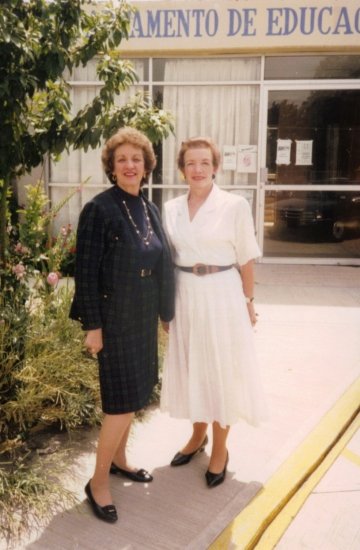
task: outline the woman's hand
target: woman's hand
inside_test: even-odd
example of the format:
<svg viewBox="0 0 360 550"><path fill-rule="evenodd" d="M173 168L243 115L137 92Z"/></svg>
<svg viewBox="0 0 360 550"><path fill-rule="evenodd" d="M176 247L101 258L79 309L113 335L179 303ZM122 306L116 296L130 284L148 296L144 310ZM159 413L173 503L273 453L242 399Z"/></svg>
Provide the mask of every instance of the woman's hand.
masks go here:
<svg viewBox="0 0 360 550"><path fill-rule="evenodd" d="M161 321L161 324L164 331L168 334L169 332L169 322L167 322Z"/></svg>
<svg viewBox="0 0 360 550"><path fill-rule="evenodd" d="M247 305L249 316L252 326L256 326L255 325L257 322L257 315L255 311L254 304L253 302L249 302L251 303L247 303Z"/></svg>
<svg viewBox="0 0 360 550"><path fill-rule="evenodd" d="M89 330L86 335L84 343L86 348L89 353L93 355L99 353L99 351L103 348L103 344L102 329L101 328L97 329Z"/></svg>

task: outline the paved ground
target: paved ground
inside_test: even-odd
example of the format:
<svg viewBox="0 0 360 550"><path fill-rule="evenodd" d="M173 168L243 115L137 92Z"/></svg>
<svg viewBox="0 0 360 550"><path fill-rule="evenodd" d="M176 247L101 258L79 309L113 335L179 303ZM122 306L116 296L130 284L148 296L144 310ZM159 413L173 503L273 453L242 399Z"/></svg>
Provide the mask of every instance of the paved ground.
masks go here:
<svg viewBox="0 0 360 550"><path fill-rule="evenodd" d="M256 544L257 550L269 550L275 547L279 550L348 550L360 548L359 510L360 506L360 452L359 415L325 462L319 459L329 442L336 439L337 433L360 404L360 327L359 323L360 269L347 267L297 266L283 266L259 265L257 271L259 310L271 317L276 351L288 366L288 378L283 388L277 388L282 396L277 405L286 409L294 435L285 437L286 428L282 429L281 442L285 441L283 461L277 468L274 463L281 453L281 444L276 453L274 445L269 468L272 472L265 483L264 491L233 521L212 546L214 550L225 548L245 548L245 541L251 541L262 522L267 525L274 515L271 511L284 500L297 480L307 476L318 458L321 464L288 505ZM300 406L303 413L295 423L295 407ZM260 343L260 352L268 349ZM283 376L277 376L277 382L283 381ZM295 383L297 387L296 393L291 393ZM272 360L271 369L273 374L275 367ZM272 419L269 427L273 429L274 424ZM312 370L309 378L307 366ZM260 332L265 333L265 327L261 327ZM286 417L280 412L283 422Z"/></svg>
<svg viewBox="0 0 360 550"><path fill-rule="evenodd" d="M147 550L154 548L170 550L185 549L204 550L210 547L224 549L246 548L239 541L245 528L249 531L258 529L259 517L251 517L248 523L242 520L254 504L266 515L267 491L282 470L328 415L354 385L360 373L360 268L337 266L297 266L261 264L256 267L256 299L259 321L256 330L256 339L269 411L269 420L256 430L241 422L232 428L229 440L229 465L226 483L210 492L204 489L203 475L208 459L207 452L187 466L182 483L168 464L175 451L181 447L190 432L188 421L173 420L154 410L146 422L137 425L130 450L132 463L152 469L155 481L143 490L117 480L113 482L113 493L121 518L115 530L92 517L87 503L57 516L48 525L32 534L31 540L24 541L16 548L101 549ZM334 464L335 474L330 469L278 543L280 550L347 550L360 547L360 539L355 514L359 496L358 466L359 446L357 435ZM80 500L84 500L83 487L91 473L94 461L94 432L83 441L81 450L74 455L74 488ZM294 469L287 467L287 486L295 480L300 466L306 469L305 456L294 462ZM258 489L263 486L247 508L241 512L244 500L235 500L252 488ZM323 505L327 511L322 517L329 516L334 527L326 536L330 524L315 519L313 509L320 511ZM314 456L322 451L320 442L313 439L305 454ZM336 420L327 431L327 436L335 437L339 424ZM156 525L158 541L148 535ZM189 543L188 527L190 521L193 534ZM347 415L346 402L342 411L343 419ZM343 502L350 494L351 506ZM279 484L279 499L285 480ZM213 514L219 504L222 511ZM347 466L352 469L350 477ZM274 546L264 546L269 550Z"/></svg>
<svg viewBox="0 0 360 550"><path fill-rule="evenodd" d="M360 432L358 428L354 435L343 449L312 491L276 546L276 550L296 550L300 549L333 550L358 550L360 546Z"/></svg>

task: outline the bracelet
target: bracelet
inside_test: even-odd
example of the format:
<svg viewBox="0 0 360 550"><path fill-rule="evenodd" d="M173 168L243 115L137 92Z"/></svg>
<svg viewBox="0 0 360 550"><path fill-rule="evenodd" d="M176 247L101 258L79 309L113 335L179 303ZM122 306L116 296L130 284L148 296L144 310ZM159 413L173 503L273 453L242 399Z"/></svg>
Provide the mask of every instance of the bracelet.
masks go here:
<svg viewBox="0 0 360 550"><path fill-rule="evenodd" d="M246 303L248 304L253 302L254 301L254 297L246 297Z"/></svg>

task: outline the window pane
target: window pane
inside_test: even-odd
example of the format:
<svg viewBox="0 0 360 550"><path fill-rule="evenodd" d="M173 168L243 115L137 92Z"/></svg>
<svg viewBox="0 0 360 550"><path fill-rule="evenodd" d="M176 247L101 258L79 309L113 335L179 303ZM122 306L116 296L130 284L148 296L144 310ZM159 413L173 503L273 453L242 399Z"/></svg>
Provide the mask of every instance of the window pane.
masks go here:
<svg viewBox="0 0 360 550"><path fill-rule="evenodd" d="M303 192L283 191L268 191L265 200L264 253L267 257L291 257L342 258L360 258L360 192L316 191Z"/></svg>
<svg viewBox="0 0 360 550"><path fill-rule="evenodd" d="M360 74L360 55L349 55L337 56L321 55L319 56L281 56L267 57L265 60L265 79L270 80L299 79L348 79L359 78Z"/></svg>
<svg viewBox="0 0 360 550"><path fill-rule="evenodd" d="M68 70L64 71L64 76L67 81L77 81L86 83L88 81L97 81L98 79L96 71L97 63L101 60L96 58L90 60L85 67L81 66L74 68L72 73L70 74ZM148 60L144 59L137 58L130 60L140 80L142 81L148 78Z"/></svg>
<svg viewBox="0 0 360 550"><path fill-rule="evenodd" d="M163 142L162 157L157 164L162 167L162 172L158 169L154 182L167 185L182 184L181 176L177 169L176 160L181 142L190 137L199 136L210 136L217 144L222 154L224 146L255 145L255 153L253 165L247 170L224 170L220 167L217 179L219 185L241 185L256 184L258 129L259 97L259 87L255 85L245 85L212 86L200 85L195 86L177 85L165 85L161 87L154 87L154 94L156 102L172 113L174 117L175 127L175 136L171 135ZM216 73L217 61L212 59L213 68ZM170 65L169 71L173 71L172 60L168 60ZM195 73L192 79L196 79Z"/></svg>
<svg viewBox="0 0 360 550"><path fill-rule="evenodd" d="M268 111L267 165L269 176L269 181L278 184L348 184L360 182L360 162L359 158L360 140L360 90L321 90L315 91L303 90L293 91L270 91ZM281 154L281 147L288 147L288 159Z"/></svg>
<svg viewBox="0 0 360 550"><path fill-rule="evenodd" d="M153 77L154 81L163 82L212 81L216 82L223 81L236 81L259 80L260 76L261 61L260 58L250 57L244 57L240 58L226 58L182 59L153 59Z"/></svg>
<svg viewBox="0 0 360 550"><path fill-rule="evenodd" d="M175 136L171 136L164 142L163 151L163 182L167 184L182 183L176 164L176 158L182 141L188 138L201 135L211 137L217 144L222 154L223 146L257 145L259 88L255 86L197 87L188 87L184 86L170 87L164 86L164 108L170 110L175 116ZM256 172L250 173L238 172L234 170L223 171L221 166L217 178L221 185L237 185L252 184L256 182Z"/></svg>

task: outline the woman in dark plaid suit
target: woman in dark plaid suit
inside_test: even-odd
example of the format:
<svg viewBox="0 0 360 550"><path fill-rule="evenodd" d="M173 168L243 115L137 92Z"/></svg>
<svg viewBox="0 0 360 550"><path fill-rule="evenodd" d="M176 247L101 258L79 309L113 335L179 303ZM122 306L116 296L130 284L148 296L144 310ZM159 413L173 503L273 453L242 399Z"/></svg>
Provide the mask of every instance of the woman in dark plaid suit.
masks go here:
<svg viewBox="0 0 360 550"><path fill-rule="evenodd" d="M123 128L110 138L103 149L102 160L105 171L113 186L95 197L85 205L79 219L75 276L75 294L70 314L73 319L79 320L86 332L85 345L89 352L98 356L101 395L104 417L99 438L94 475L84 489L94 512L100 518L109 522L117 521L117 513L109 489L109 473L122 475L139 482L151 482L152 476L144 469L137 470L130 467L126 459L126 445L134 412L145 406L157 381L157 336L158 316L165 323L172 319L174 311L174 283L171 255L156 206L147 200L140 190L141 186L155 167L156 161L151 142L140 132L131 128Z"/></svg>

